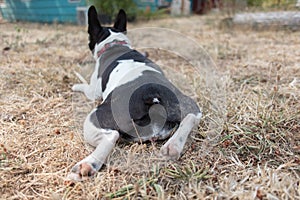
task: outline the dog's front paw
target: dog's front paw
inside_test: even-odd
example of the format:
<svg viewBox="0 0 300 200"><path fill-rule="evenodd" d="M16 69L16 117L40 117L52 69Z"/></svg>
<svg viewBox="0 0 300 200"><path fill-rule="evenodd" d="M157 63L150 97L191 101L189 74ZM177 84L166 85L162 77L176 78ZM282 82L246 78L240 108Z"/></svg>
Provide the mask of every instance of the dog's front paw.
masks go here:
<svg viewBox="0 0 300 200"><path fill-rule="evenodd" d="M97 171L90 163L86 162L81 162L83 163L79 163L74 166L71 171L68 175L67 178L68 180L81 181L88 179L94 176Z"/></svg>
<svg viewBox="0 0 300 200"><path fill-rule="evenodd" d="M170 160L175 160L179 159L181 155L181 150L182 152L181 148L175 143L169 142L167 143L161 147L160 152L161 156L162 156L167 159Z"/></svg>

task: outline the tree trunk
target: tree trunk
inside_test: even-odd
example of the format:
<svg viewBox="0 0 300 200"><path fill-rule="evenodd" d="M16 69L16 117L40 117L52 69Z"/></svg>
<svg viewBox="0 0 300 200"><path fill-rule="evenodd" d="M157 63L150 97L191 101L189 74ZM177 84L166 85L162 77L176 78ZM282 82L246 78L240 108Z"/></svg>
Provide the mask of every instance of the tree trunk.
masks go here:
<svg viewBox="0 0 300 200"><path fill-rule="evenodd" d="M284 28L292 30L300 30L300 12L298 11L281 11L279 12L266 12L250 13L246 13L236 14L232 19L232 24L235 26L240 26L247 27L255 29L262 29L275 28L284 29Z"/></svg>

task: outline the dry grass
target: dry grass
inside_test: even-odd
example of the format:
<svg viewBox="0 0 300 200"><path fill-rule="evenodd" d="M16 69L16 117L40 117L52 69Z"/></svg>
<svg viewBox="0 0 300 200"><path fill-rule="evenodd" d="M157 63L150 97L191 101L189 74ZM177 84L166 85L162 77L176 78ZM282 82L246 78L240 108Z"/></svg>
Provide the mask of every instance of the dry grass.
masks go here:
<svg viewBox="0 0 300 200"><path fill-rule="evenodd" d="M87 35L84 27L65 26L61 25L13 24L0 24L0 45L2 52L0 59L0 184L1 199L99 199L103 198L132 199L300 199L300 65L300 32L279 31L223 30L216 29L217 18L209 16L202 17L197 16L188 18L165 19L144 24L138 23L129 27L157 26L175 29L197 40L209 53L216 62L219 73L224 79L215 80L226 85L226 117L218 129L219 133L216 138L211 138L209 125L212 119L211 114L210 99L206 97L206 90L197 90L199 104L203 107L204 117L181 159L175 162L165 162L156 155L161 144L118 144L109 159L106 166L91 180L78 183L72 186L64 185L64 179L69 170L75 163L89 154L92 149L84 143L80 135L81 126L77 115L81 105L76 104L78 97L70 91L71 86L78 81L73 72L79 69L78 64L82 66L91 65L91 57L87 45ZM166 54L150 52L150 58L158 62L176 65L186 65L183 60ZM83 105L83 113L88 106Z"/></svg>

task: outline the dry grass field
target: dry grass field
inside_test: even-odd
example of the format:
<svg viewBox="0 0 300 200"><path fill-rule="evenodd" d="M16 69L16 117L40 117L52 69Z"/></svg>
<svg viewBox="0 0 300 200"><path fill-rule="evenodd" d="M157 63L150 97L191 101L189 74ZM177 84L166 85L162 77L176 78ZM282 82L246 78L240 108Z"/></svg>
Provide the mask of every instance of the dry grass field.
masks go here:
<svg viewBox="0 0 300 200"><path fill-rule="evenodd" d="M76 110L86 109L85 99L72 92L70 87L79 81L73 70L80 71L81 67L94 64L87 46L88 38L85 27L66 25L47 25L23 23L4 23L0 24L0 176L0 199L181 199L300 199L300 33L287 30L266 30L254 31L250 29L218 29L219 18L208 15L185 18L164 19L129 25L129 29L145 27L162 27L176 30L193 39L205 49L215 62L218 75L216 82L223 84L225 116L215 131L217 135L213 138L209 126L213 120L212 114L213 110L208 104L212 101L206 94L205 84L201 89L196 89L198 102L203 111L203 117L198 129L193 134L182 157L177 161L163 161L157 154L162 143L130 144L119 143L105 165L93 179L71 184L65 181L65 177L74 164L89 154L93 150L81 138L81 127ZM188 65L183 59L164 52L149 51L150 59L176 67ZM83 99L83 103L78 105L78 97ZM189 77L189 70L184 72ZM183 44L182 48L189 48Z"/></svg>

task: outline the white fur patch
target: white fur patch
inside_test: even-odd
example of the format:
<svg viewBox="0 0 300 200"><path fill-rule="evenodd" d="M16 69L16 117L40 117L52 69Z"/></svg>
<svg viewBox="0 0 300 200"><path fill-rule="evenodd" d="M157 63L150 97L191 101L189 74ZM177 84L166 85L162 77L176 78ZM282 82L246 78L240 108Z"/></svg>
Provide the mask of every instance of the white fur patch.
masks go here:
<svg viewBox="0 0 300 200"><path fill-rule="evenodd" d="M151 71L155 72L160 73L160 72L151 67L147 66L145 63L139 62L135 62L135 61L131 59L129 60L120 60L118 65L114 68L109 77L108 84L107 82L106 88L103 92L103 102L111 92L117 87L127 83L134 80L143 74L142 73L142 72L147 71Z"/></svg>
<svg viewBox="0 0 300 200"><path fill-rule="evenodd" d="M113 40L124 41L126 42L128 47L131 48L130 42L128 38L125 34L121 32L117 32L117 33L110 30L109 29L110 35L111 36L109 36L104 40L98 44L95 45L94 51L94 55L93 55L96 61L98 58L98 54L97 56L98 51L102 49L105 45L105 44L115 41Z"/></svg>
<svg viewBox="0 0 300 200"><path fill-rule="evenodd" d="M84 137L87 142L93 146L96 147L98 146L99 142L105 138L105 140L113 144L114 144L119 137L119 135L117 131L115 130L99 128L95 126L96 125L91 122L91 115L95 113L97 110L98 109L93 109L86 118L85 122L84 123Z"/></svg>

